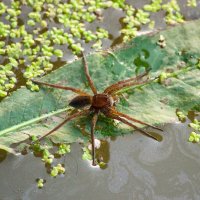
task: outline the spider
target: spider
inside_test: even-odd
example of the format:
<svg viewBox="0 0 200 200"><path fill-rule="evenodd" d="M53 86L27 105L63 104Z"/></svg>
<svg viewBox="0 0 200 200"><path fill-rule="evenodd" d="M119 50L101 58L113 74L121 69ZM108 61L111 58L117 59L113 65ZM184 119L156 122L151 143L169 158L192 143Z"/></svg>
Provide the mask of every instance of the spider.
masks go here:
<svg viewBox="0 0 200 200"><path fill-rule="evenodd" d="M56 131L66 123L77 117L86 115L93 114L91 122L91 132L92 154L92 165L94 166L96 165L95 158L95 153L94 134L97 121L100 113L104 114L106 117L114 119L119 121L133 128L143 134L153 139L158 140L157 138L144 130L139 128L131 122L133 122L145 125L161 131L163 130L159 128L136 119L129 116L116 110L115 106L117 102L117 96L116 92L124 88L136 85L147 83L148 79L146 80L141 80L146 76L148 72L145 72L135 77L120 81L109 86L102 93L98 93L96 88L89 74L88 65L85 57L82 53L83 59L84 73L85 73L87 80L92 91L94 95L91 95L77 88L47 83L36 80L33 80L34 83L44 85L55 88L66 90L70 90L73 92L78 94L78 96L74 97L68 104L76 109L82 109L81 111L79 110L73 114L65 118L65 120L43 136L37 140L40 140Z"/></svg>

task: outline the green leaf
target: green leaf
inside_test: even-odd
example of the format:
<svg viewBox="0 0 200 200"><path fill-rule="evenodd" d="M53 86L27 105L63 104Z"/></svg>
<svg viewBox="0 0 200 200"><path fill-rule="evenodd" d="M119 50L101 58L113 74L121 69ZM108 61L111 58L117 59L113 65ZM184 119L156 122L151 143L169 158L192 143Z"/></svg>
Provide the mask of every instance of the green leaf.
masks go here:
<svg viewBox="0 0 200 200"><path fill-rule="evenodd" d="M131 42L114 52L106 55L100 54L89 55L87 58L90 73L99 92L101 92L108 86L116 81L123 80L141 73L145 69L151 69L150 74L151 78L158 77L162 72L171 73L171 75L166 77L162 84L154 81L141 87L133 88L124 91L124 97L120 95L120 101L117 105L118 110L131 116L151 124L160 124L177 121L176 109L186 112L190 109L200 110L200 71L196 66L196 61L200 56L200 20L192 22L169 29L161 33L164 37L166 42L166 48L161 48L157 43L159 40L159 34L151 36L141 36L136 38ZM0 142L1 148L8 148L15 143L20 143L27 139L30 135L43 135L53 128L65 118L71 111L68 105L69 101L75 96L72 92L40 86L40 92L32 92L24 87L12 93L11 97L6 97L0 104ZM82 59L64 66L40 79L45 82L71 86L90 92L92 94L83 71ZM54 142L64 142L69 143L82 140L88 141L88 136L90 129L91 116L80 118L68 123L50 136ZM121 135L127 133L132 133L132 129L126 126L121 123L117 124L111 119L101 116L97 122L96 137L100 137L114 135ZM57 115L62 112L62 115Z"/></svg>

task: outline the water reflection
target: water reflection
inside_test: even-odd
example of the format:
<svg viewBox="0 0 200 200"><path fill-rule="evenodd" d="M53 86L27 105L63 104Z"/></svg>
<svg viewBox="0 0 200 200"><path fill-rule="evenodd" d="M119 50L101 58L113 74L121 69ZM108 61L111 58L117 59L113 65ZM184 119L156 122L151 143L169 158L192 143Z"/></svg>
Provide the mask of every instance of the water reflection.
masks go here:
<svg viewBox="0 0 200 200"><path fill-rule="evenodd" d="M2 149L0 149L0 163L4 160L6 159L8 152Z"/></svg>
<svg viewBox="0 0 200 200"><path fill-rule="evenodd" d="M97 163L103 163L101 166L101 164L99 165L101 169L105 169L109 166L108 165L110 158L110 142L109 144L108 140L101 140L101 144L100 148L96 150L96 155Z"/></svg>
<svg viewBox="0 0 200 200"><path fill-rule="evenodd" d="M64 176L53 179L47 174L43 164L40 160L35 158L31 155L14 157L9 155L0 166L0 175L1 179L0 188L0 199L14 199L18 198L27 200L44 199L52 200L57 199L80 199L87 200L95 197L96 200L109 199L116 199L141 200L145 199L152 200L168 200L177 199L175 200L191 199L198 200L200 197L199 184L200 186L200 174L199 170L200 166L200 148L199 144L188 143L188 137L191 130L188 126L189 120L185 123L169 124L164 126L163 140L160 142L155 141L136 132L128 135L115 138L101 140L101 148L96 152L98 159L108 164L104 170L93 168L85 161L81 159L82 153L80 144L73 144L71 148L71 153L64 157L62 161L66 167L66 172ZM46 182L45 187L39 191L34 180L39 177L45 178ZM21 192L16 194L16 186L21 189Z"/></svg>

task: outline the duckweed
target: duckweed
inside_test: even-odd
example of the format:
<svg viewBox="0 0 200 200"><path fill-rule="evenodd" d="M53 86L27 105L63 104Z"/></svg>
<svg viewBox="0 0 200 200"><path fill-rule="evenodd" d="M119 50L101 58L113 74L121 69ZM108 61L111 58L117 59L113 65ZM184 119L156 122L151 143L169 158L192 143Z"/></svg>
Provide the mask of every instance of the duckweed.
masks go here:
<svg viewBox="0 0 200 200"><path fill-rule="evenodd" d="M44 163L51 164L52 163L54 159L54 155L50 154L51 153L47 150L49 149L44 149L42 155L42 161L46 162Z"/></svg>
<svg viewBox="0 0 200 200"><path fill-rule="evenodd" d="M196 119L195 118L193 122L189 124L190 127L197 131L200 131L200 121L199 121Z"/></svg>
<svg viewBox="0 0 200 200"><path fill-rule="evenodd" d="M64 174L65 173L65 169L60 163L58 164L56 165L58 166L54 166L51 171L50 175L53 177L55 177L59 174Z"/></svg>
<svg viewBox="0 0 200 200"><path fill-rule="evenodd" d="M176 112L178 113L176 113L179 120L182 121L186 120L187 117L186 116L183 112L179 111Z"/></svg>
<svg viewBox="0 0 200 200"><path fill-rule="evenodd" d="M60 164L56 164L58 165L56 166L59 174L64 174L65 172L65 168L59 163Z"/></svg>
<svg viewBox="0 0 200 200"><path fill-rule="evenodd" d="M191 132L188 140L190 141L188 142L193 142L198 143L200 140L200 134L198 134L195 132Z"/></svg>
<svg viewBox="0 0 200 200"><path fill-rule="evenodd" d="M161 10L162 6L161 7L162 0L152 0L152 3L148 5L146 5L144 6L144 10L152 12L157 12Z"/></svg>
<svg viewBox="0 0 200 200"><path fill-rule="evenodd" d="M177 2L177 0L171 0L170 2L163 5L162 4L162 9L166 11L166 14L165 21L169 24L183 23L184 21L183 16L180 12L180 8Z"/></svg>
<svg viewBox="0 0 200 200"><path fill-rule="evenodd" d="M68 144L60 144L57 152L59 155L63 155L67 153L70 153L71 149L70 151L70 145Z"/></svg>
<svg viewBox="0 0 200 200"><path fill-rule="evenodd" d="M0 15L4 14L6 12L7 6L2 2L0 2Z"/></svg>
<svg viewBox="0 0 200 200"><path fill-rule="evenodd" d="M38 178L37 183L38 188L40 188L40 189L44 187L44 179L39 179Z"/></svg>
<svg viewBox="0 0 200 200"><path fill-rule="evenodd" d="M26 1L12 0L9 6L0 1L0 15L3 19L0 23L0 55L7 57L11 63L6 63L1 65L10 65L14 67L9 70L13 71L21 64L22 71L28 87L33 91L37 91L40 89L32 83L30 79L43 75L53 69L53 65L51 61L53 56L55 57L62 58L64 54L58 45L67 45L66 48L70 49L73 54L77 55L84 50L82 43L91 43L91 47L96 50L102 49L103 44L103 40L109 39L109 31L100 26L92 30L89 29L87 24L93 23L98 20L100 23L103 19L103 13L105 9L109 8L121 10L125 15L122 20L123 26L120 32L124 42L128 41L136 36L138 31L142 25L149 24L150 29L154 27L155 22L150 20L151 12L157 12L163 9L166 13L165 22L170 24L181 23L184 21L178 4L176 0L172 0L167 3L163 3L162 0L152 0L149 4L145 5L141 8L136 9L123 0L112 0L108 1L104 0L100 1L90 0L71 0L66 3L60 0L30 0ZM10 89L14 88L17 81L14 83L10 83L11 77L1 74L3 77L0 84L0 96L3 97L9 93ZM196 6L196 0L188 0L187 5L192 7ZM29 13L23 13L22 6L28 7ZM27 20L23 25L22 18L26 18ZM7 42L9 38L11 40Z"/></svg>
<svg viewBox="0 0 200 200"><path fill-rule="evenodd" d="M197 5L197 4L196 0L187 0L187 6L192 7L196 7Z"/></svg>
<svg viewBox="0 0 200 200"><path fill-rule="evenodd" d="M53 167L50 174L52 177L56 177L58 175L58 171L57 167Z"/></svg>

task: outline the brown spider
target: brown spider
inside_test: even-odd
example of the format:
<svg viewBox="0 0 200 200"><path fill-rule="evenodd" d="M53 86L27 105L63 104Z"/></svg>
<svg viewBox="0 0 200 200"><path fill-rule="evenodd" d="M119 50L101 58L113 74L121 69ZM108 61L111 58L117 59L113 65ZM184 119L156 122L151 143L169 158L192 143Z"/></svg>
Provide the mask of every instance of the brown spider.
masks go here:
<svg viewBox="0 0 200 200"><path fill-rule="evenodd" d="M91 78L89 74L88 67L85 57L83 56L84 68L85 74L89 83L89 85L94 95L92 96L85 92L79 89L71 87L57 85L33 80L34 83L41 84L51 87L56 88L67 90L71 90L73 92L79 94L70 101L69 105L73 107L78 109L82 108L90 107L81 111L77 111L77 112L69 116L61 123L49 132L43 136L38 139L40 140L48 135L49 135L58 129L62 126L67 122L75 118L83 115L87 115L91 113L93 114L91 125L91 132L92 154L92 164L95 165L95 154L94 133L99 113L103 113L107 117L123 122L123 123L132 127L140 132L145 135L156 140L157 138L145 131L139 128L130 121L142 124L163 131L159 128L138 120L120 112L115 109L116 97L116 92L123 88L142 84L147 83L147 80L142 80L142 78L146 76L147 72L135 77L120 81L107 87L103 93L98 93Z"/></svg>

